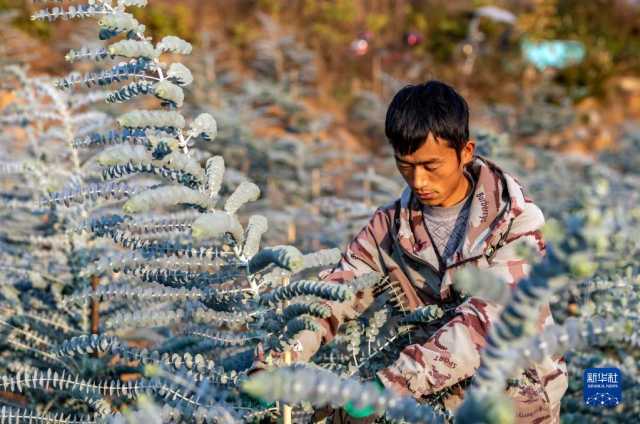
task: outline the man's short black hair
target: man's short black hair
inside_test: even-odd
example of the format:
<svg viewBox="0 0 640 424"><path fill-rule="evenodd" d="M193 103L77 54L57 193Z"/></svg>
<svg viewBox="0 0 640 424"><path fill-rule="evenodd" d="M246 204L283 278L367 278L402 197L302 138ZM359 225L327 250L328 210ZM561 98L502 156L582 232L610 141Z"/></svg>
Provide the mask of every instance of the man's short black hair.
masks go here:
<svg viewBox="0 0 640 424"><path fill-rule="evenodd" d="M468 105L464 98L448 85L437 80L431 80L422 84L405 86L393 98L387 111L385 125L385 132L396 153L403 155L411 154L421 147L430 133L436 138L446 140L451 148L455 149L459 161L462 150L469 138L469 112Z"/></svg>

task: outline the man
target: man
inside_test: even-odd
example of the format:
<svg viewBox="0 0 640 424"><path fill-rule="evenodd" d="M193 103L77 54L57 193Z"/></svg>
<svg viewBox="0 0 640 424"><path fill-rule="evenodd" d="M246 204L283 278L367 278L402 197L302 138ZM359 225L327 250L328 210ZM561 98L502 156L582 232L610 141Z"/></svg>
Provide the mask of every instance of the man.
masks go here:
<svg viewBox="0 0 640 424"><path fill-rule="evenodd" d="M385 127L386 135L393 147L397 167L407 184L400 198L378 209L367 224L348 245L339 264L335 268L319 273L322 280L340 283L372 271L382 272L402 288L400 301L402 309L411 310L421 306L450 303L456 299L451 280L455 272L465 266L477 266L514 285L530 271L530 264L516 255L515 244L528 243L544 255L544 244L540 231L545 219L539 208L525 195L518 181L491 162L474 154L475 142L469 139L467 103L453 88L439 81L430 81L424 84L407 86L396 94L387 111ZM433 332L425 342L406 346L395 363L377 373L378 380L385 388L418 398L440 391L473 375L479 364L479 351L483 348L488 330L504 306L472 296L457 306L453 317ZM515 402L516 422L559 423L560 401L567 387L567 372L563 357L547 357L544 361L523 372L520 385L508 388L505 393ZM298 340L302 350L295 359L307 361L322 344L330 341L345 320L355 318L373 303L372 291L362 291L351 302L331 303L332 316L318 321L323 327L323 335L308 330L300 333ZM334 422L373 422L373 417L353 419L348 416L362 417L361 411L337 412ZM537 320L539 330L553 323L549 307L544 305ZM460 391L445 400L445 407L453 412L461 402L464 394Z"/></svg>

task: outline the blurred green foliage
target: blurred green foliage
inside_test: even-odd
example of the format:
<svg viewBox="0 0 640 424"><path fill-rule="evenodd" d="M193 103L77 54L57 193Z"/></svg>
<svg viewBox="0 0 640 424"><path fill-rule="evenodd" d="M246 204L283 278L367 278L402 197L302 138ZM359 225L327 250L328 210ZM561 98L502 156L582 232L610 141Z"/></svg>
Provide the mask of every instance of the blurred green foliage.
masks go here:
<svg viewBox="0 0 640 424"><path fill-rule="evenodd" d="M418 4L409 6L407 11L405 23L407 30L417 31L423 34L425 38L425 42L419 45L416 50L423 55L427 54L432 56L437 62L447 62L453 59L454 53L459 44L467 37L469 20L467 16L449 13L445 7L430 7L422 2L415 2Z"/></svg>
<svg viewBox="0 0 640 424"><path fill-rule="evenodd" d="M250 22L244 21L241 21L230 24L229 31L231 35L231 41L234 46L239 48L243 48L251 44L251 42L260 37L260 28L254 24Z"/></svg>
<svg viewBox="0 0 640 424"><path fill-rule="evenodd" d="M354 25L358 16L354 0L319 1L315 0L304 0L304 5L302 11L302 19L310 23L309 30L309 41L313 44L320 48L334 48L338 47L342 50L354 38Z"/></svg>
<svg viewBox="0 0 640 424"><path fill-rule="evenodd" d="M191 42L197 41L197 31L194 30L194 9L189 7L186 3L179 2L163 3L159 2L151 7L131 9L136 19L146 25L148 33L152 34L156 38L160 38L169 35L175 35Z"/></svg>
<svg viewBox="0 0 640 424"><path fill-rule="evenodd" d="M346 99L353 81L358 80L357 87L366 88L374 84L374 56L384 56L384 71L401 78L409 65L424 61L432 74L453 81L460 76L459 67L464 58L460 48L468 37L469 23L476 8L489 5L503 6L518 17L516 26L509 33L507 24L482 19L479 30L485 35L483 54L477 58L470 86L478 88L495 87L501 81L519 81L525 66L521 57L519 42L525 36L532 40L567 39L581 41L587 48L587 56L581 64L558 71L553 78L576 100L586 96L602 96L606 94L607 84L616 75L640 75L640 8L622 0L533 0L522 2L483 0L454 1L448 0L375 1L347 0L212 0L205 3L194 0L175 1L163 0L150 0L150 7L133 10L136 18L146 25L150 35L158 38L172 33L196 44L207 16L216 18L230 43L243 57L251 53L250 45L262 36L262 29L256 18L256 11L269 14L318 53L333 89ZM28 19L35 6L29 2L20 0L0 0L0 11L13 9L19 12L13 23L30 34L45 40L51 36L51 26L44 22L33 22ZM366 30L372 34L367 55L355 58L350 51L350 43ZM424 42L409 48L402 38L407 31L419 32ZM490 89L490 95L500 96L499 90Z"/></svg>
<svg viewBox="0 0 640 424"><path fill-rule="evenodd" d="M0 0L0 12L17 11L18 13L12 21L12 25L28 33L29 34L42 39L48 39L51 34L51 27L48 23L41 21L31 21L30 16L34 7L30 2L22 0Z"/></svg>

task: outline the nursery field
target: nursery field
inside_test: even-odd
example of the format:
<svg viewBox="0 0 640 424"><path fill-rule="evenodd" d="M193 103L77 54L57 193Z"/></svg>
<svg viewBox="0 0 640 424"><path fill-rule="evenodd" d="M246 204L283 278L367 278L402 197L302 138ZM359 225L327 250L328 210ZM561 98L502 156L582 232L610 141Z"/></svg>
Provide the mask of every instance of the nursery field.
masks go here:
<svg viewBox="0 0 640 424"><path fill-rule="evenodd" d="M35 1L31 19L39 25L83 26L79 37L68 39L65 56L72 73L52 75L32 70L4 51L0 70L0 422L71 423L265 422L331 423L325 412L352 404L373 409L379 423L517 423L504 389L524 384L514 376L547 355L564 355L570 383L561 405L561 423L633 423L640 418L640 120L620 121L614 148L585 152L553 144L584 123L585 113L569 101L556 101L553 81L541 77L529 90L524 109L478 105L472 131L478 153L516 176L545 214L546 255L540 259L523 246L518 253L534 262L529 275L514 288L489 273L476 270L460 272L453 284L461 302L478 297L505 307L490 331L477 374L437 393L417 399L378 389L371 381L377 371L388 366L422 330L444 324L454 310L432 305L407 311L395 282L378 272L361 275L342 285L321 279L342 258L342 249L367 223L377 208L398 198L405 186L388 146L371 148L339 126L346 119L357 123L359 133L383 141L386 97L405 83L383 72L374 86L357 91L346 116L314 100L321 86L315 51L290 35L265 13L257 16L266 36L254 44L246 70L212 66L224 57L224 48L198 48L179 34L160 35L140 22L155 6L144 0L92 0L85 3ZM317 320L331 316L331 304L349 301L367 291L376 299L359 317L345 321L336 337L307 361L295 361L299 338L322 329ZM584 395L587 368L616 369L621 396L590 398ZM555 323L535 332L536 310L549 302ZM464 401L454 412L445 409L446 399L464 389ZM590 130L604 124L591 115Z"/></svg>

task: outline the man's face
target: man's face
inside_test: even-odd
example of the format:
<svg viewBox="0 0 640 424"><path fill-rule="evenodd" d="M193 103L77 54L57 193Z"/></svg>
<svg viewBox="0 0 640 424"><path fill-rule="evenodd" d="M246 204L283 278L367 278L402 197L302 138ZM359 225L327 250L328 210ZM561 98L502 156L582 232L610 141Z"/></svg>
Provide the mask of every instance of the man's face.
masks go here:
<svg viewBox="0 0 640 424"><path fill-rule="evenodd" d="M448 207L458 202L464 198L468 186L463 172L464 166L472 161L475 143L469 140L461 152L461 160L458 161L455 149L448 146L447 141L435 139L430 132L426 142L412 154L402 156L396 153L395 158L397 167L404 179L422 203L426 205Z"/></svg>

